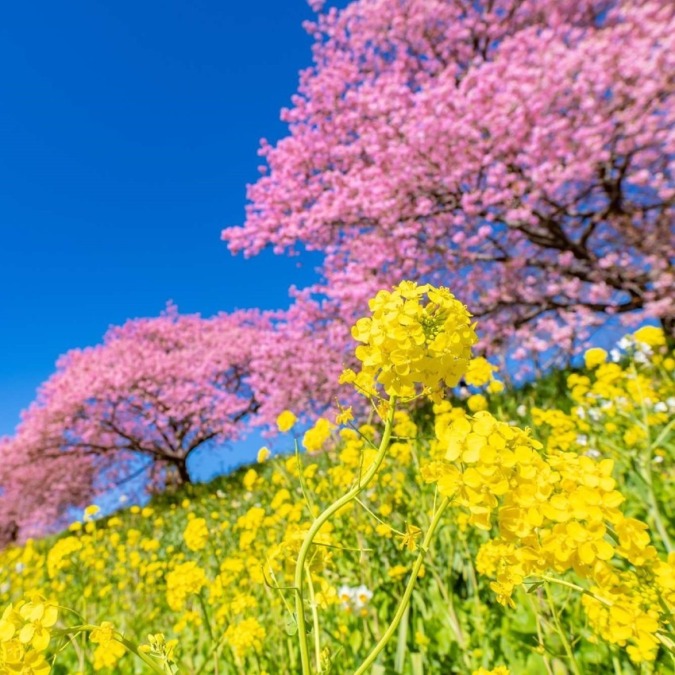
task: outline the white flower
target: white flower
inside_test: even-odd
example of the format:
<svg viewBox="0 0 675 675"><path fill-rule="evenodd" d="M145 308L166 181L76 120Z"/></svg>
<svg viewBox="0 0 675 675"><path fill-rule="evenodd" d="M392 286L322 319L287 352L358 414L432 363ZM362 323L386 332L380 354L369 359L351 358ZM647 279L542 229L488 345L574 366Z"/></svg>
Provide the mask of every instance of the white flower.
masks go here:
<svg viewBox="0 0 675 675"><path fill-rule="evenodd" d="M668 405L664 402L658 401L654 406L654 410L657 412L667 412L668 410Z"/></svg>
<svg viewBox="0 0 675 675"><path fill-rule="evenodd" d="M352 597L352 590L349 586L343 585L338 591L338 596L342 603L344 609L349 609L351 605Z"/></svg>
<svg viewBox="0 0 675 675"><path fill-rule="evenodd" d="M366 607L373 595L372 591L364 585L355 588L343 584L338 591L338 596L342 603L342 607L347 611L359 611Z"/></svg>
<svg viewBox="0 0 675 675"><path fill-rule="evenodd" d="M588 457L595 459L599 458L601 456L601 452L600 452L596 449L588 449L584 454Z"/></svg>
<svg viewBox="0 0 675 675"><path fill-rule="evenodd" d="M359 609L365 606L373 596L373 594L364 584L355 589L355 595L356 599L355 604L358 610Z"/></svg>
<svg viewBox="0 0 675 675"><path fill-rule="evenodd" d="M522 404L517 407L516 412L520 417L525 417L527 413L527 407L523 404Z"/></svg>
<svg viewBox="0 0 675 675"><path fill-rule="evenodd" d="M634 342L631 335L626 335L617 342L618 348L625 351L626 350L633 345Z"/></svg>
<svg viewBox="0 0 675 675"><path fill-rule="evenodd" d="M615 348L610 350L610 355L612 362L616 363L620 361L621 359L621 354L619 350Z"/></svg>
<svg viewBox="0 0 675 675"><path fill-rule="evenodd" d="M638 342L636 345L634 356L634 361L639 364L648 364L653 353L652 348L648 345Z"/></svg>
<svg viewBox="0 0 675 675"><path fill-rule="evenodd" d="M585 435L581 434L577 436L576 440L576 444L584 446L588 444L588 437Z"/></svg>

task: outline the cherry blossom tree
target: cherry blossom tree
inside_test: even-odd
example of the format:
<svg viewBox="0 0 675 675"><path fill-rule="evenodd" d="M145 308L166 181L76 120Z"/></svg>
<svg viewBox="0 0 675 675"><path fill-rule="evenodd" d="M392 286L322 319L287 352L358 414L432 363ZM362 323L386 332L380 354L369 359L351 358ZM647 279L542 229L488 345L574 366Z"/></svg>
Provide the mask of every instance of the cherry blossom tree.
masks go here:
<svg viewBox="0 0 675 675"><path fill-rule="evenodd" d="M73 507L85 507L95 499L96 467L92 457L80 456L75 459L71 454L51 455L38 458L31 457L19 437L7 437L0 440L0 547L30 537L40 536L50 529L67 525L68 515Z"/></svg>
<svg viewBox="0 0 675 675"><path fill-rule="evenodd" d="M673 334L675 328L674 133L675 6L667 0L357 0L343 9L330 9L307 26L315 38L312 67L302 72L298 93L282 115L290 133L274 146L262 141L263 176L249 188L246 223L222 233L232 251L252 255L271 245L277 253L304 248L325 253L322 281L300 295L308 323L322 315L314 354L332 338L331 353L342 353L349 339L348 326L376 290L407 278L448 285L477 315L484 346L522 358L548 352L554 345L569 355L580 348L596 326L611 320L629 323L655 317ZM329 335L325 325L330 317L343 324Z"/></svg>
<svg viewBox="0 0 675 675"><path fill-rule="evenodd" d="M69 505L82 505L96 493L140 473L154 484L190 482L188 460L195 451L239 437L245 421L255 413L260 405L249 382L252 347L264 329L264 321L257 312L241 312L204 319L197 315L181 315L172 307L157 318L132 320L107 332L101 345L89 348L72 350L59 359L56 371L40 388L35 401L24 413L15 436L0 443L0 455L9 458L1 470L0 511L18 511L12 518L20 523L35 520L37 511L41 512L40 522L50 522Z"/></svg>

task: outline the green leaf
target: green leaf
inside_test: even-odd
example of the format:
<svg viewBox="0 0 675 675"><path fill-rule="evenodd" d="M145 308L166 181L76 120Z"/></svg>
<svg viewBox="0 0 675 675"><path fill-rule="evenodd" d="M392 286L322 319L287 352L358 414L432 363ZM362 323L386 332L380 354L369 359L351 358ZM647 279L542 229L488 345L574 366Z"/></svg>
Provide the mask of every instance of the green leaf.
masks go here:
<svg viewBox="0 0 675 675"><path fill-rule="evenodd" d="M286 616L285 625L285 631L287 635L292 636L296 635L298 631L298 627L296 618L295 614Z"/></svg>
<svg viewBox="0 0 675 675"><path fill-rule="evenodd" d="M530 585L526 592L529 594L533 593L538 589L543 586L544 581L540 581L534 583Z"/></svg>

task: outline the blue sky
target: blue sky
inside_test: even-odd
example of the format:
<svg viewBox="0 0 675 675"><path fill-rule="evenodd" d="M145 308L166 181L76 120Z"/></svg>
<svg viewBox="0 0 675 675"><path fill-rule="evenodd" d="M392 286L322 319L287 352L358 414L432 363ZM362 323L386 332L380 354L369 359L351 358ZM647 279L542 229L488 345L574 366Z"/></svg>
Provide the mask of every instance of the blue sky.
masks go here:
<svg viewBox="0 0 675 675"><path fill-rule="evenodd" d="M39 0L4 4L0 10L0 54L3 98L0 120L0 434L10 434L39 384L51 374L56 358L68 349L98 343L107 327L131 317L157 315L171 298L182 311L209 314L238 307L287 307L290 284L304 285L313 278L318 258L287 258L264 254L251 260L231 256L220 239L221 228L243 222L246 184L257 179L259 138L277 139L286 133L278 113L297 88L298 71L311 63L311 40L300 24L313 15L303 0L260 0L254 3L228 0L105 0L70 0L66 3Z"/></svg>

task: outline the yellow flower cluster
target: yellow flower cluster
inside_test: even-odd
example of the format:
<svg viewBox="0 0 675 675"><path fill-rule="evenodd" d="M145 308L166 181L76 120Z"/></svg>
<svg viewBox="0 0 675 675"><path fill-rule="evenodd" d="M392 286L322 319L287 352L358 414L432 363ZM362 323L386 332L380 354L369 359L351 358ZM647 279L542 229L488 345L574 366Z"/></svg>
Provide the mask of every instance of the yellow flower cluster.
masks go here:
<svg viewBox="0 0 675 675"><path fill-rule="evenodd" d="M277 426L280 432L286 432L290 430L296 424L297 418L293 412L288 410L284 410L277 418Z"/></svg>
<svg viewBox="0 0 675 675"><path fill-rule="evenodd" d="M314 453L319 452L330 437L333 427L329 420L323 418L319 418L311 429L304 434L302 443L304 448L310 453Z"/></svg>
<svg viewBox="0 0 675 675"><path fill-rule="evenodd" d="M184 610L185 602L189 596L199 594L202 589L207 583L206 575L203 569L197 565L195 561L189 561L178 565L166 575L166 592L167 602L170 608L176 611Z"/></svg>
<svg viewBox="0 0 675 675"><path fill-rule="evenodd" d="M666 622L675 605L675 555L663 557L672 523L672 477L674 364L658 328L641 329L619 355L597 350L586 355L587 369L570 374L566 399L531 410L531 395L516 392L495 400L489 396L499 391L494 367L483 358L470 358L473 328L454 299L439 300L430 288L405 285L383 296L361 342L372 362L346 378L400 396L449 385L457 376L434 364L437 356L458 370L472 395L455 407L446 399L410 414L396 409L390 444L373 480L354 501L341 507L317 535L306 559L305 594L307 612L319 612L321 630L310 633L309 641L321 640L320 659L340 673L363 657L410 578L416 556L428 551L418 578L407 628L427 673L443 673L451 662L464 672L503 675L509 670L487 665L509 662L513 672L556 672L563 659L547 599L563 600L558 613L579 654L579 672L595 672L599 650L587 641L588 632L618 647L610 650L625 673L636 669L627 661L654 661L653 672L664 666L672 631ZM289 442L270 458L209 486L190 486L190 498L154 508L134 506L109 519L89 511L82 520L57 537L10 547L0 553L0 603L14 603L0 621L1 657L18 672L48 673L43 646L53 611L45 601L42 619L18 599L36 589L87 617L110 618L91 632L91 640L77 640L82 652L54 650L58 667L65 672L132 669L117 635L133 641L159 627L181 634L181 672L198 672L217 653L226 672L298 673L296 640L294 568L301 545L318 514L358 483L374 462L383 432L377 422L360 424L344 409L334 424L320 419L302 441L307 452L283 457ZM521 626L533 648L522 659L524 639L505 630L514 614L494 612L495 597L507 607L517 599L516 589L546 585L518 610L520 622L531 604L536 615ZM166 672L176 672L175 644L157 633L138 652L157 661ZM522 405L537 428L537 436L489 415L485 410L507 409ZM446 511L428 549L424 542L441 496L458 508ZM397 366L398 347L411 353L411 372ZM279 417L279 428L290 429L297 420L288 410ZM487 576L494 593L482 594L475 571ZM393 664L393 649L389 648L380 661ZM660 504L662 528L651 512ZM378 401L379 415L391 402ZM447 349L435 338L444 333Z"/></svg>
<svg viewBox="0 0 675 675"><path fill-rule="evenodd" d="M477 357L470 360L466 374L464 376L464 381L467 385L480 387L490 382L493 378L493 374L497 369L488 360L483 357Z"/></svg>
<svg viewBox="0 0 675 675"><path fill-rule="evenodd" d="M439 396L444 386L455 386L468 369L472 346L476 343L477 337L467 308L446 289L405 281L390 291L380 291L369 303L372 316L359 319L352 330L352 337L362 344L356 348L356 358L363 363L359 375L349 371L343 374L342 381L350 381L367 394L375 393L374 382L378 382L389 396L410 398L418 394L418 384Z"/></svg>
<svg viewBox="0 0 675 675"><path fill-rule="evenodd" d="M96 645L93 656L93 666L96 671L115 667L126 652L124 645L119 642L115 636L115 628L111 622L104 621L101 625L93 629L90 633L90 641Z"/></svg>
<svg viewBox="0 0 675 675"><path fill-rule="evenodd" d="M230 647L237 658L240 659L246 655L250 651L260 652L265 636L265 631L259 622L254 618L248 618L229 626L225 632L224 637L226 642Z"/></svg>
<svg viewBox="0 0 675 675"><path fill-rule="evenodd" d="M445 449L445 457L428 462L421 470L426 482L436 483L440 494L450 498L452 503L469 511L468 524L489 532L496 523L498 535L480 548L477 558L477 570L495 580L490 584L500 603L513 606L512 593L526 580L574 571L577 576L590 581L598 601L585 600L591 623L606 640L624 645L630 642L629 653L634 661L653 660L658 643L656 634L668 619L668 586L660 586L675 570L658 558L644 523L624 516L619 507L624 500L612 475L613 461L608 459L598 461L584 455L560 452L541 453L542 445L520 429L498 421L487 412L480 412L472 418L460 417L437 426L438 444ZM611 562L616 558L630 562L637 571L631 573L632 587L620 573L621 561Z"/></svg>
<svg viewBox="0 0 675 675"><path fill-rule="evenodd" d="M153 656L168 672L178 672L175 663L175 654L178 644L177 639L166 640L164 634L156 633L147 635L148 643L139 646L139 652Z"/></svg>
<svg viewBox="0 0 675 675"><path fill-rule="evenodd" d="M81 550L82 546L80 539L74 536L71 536L58 540L50 550L47 559L47 567L48 573L51 578L55 577L59 571L68 567L70 563L72 554Z"/></svg>
<svg viewBox="0 0 675 675"><path fill-rule="evenodd" d="M51 638L51 630L57 622L58 612L56 605L47 601L40 594L33 594L28 601L21 601L15 606L11 604L5 609L0 620L0 672L11 673L24 673L34 675L46 675L51 669L44 655Z"/></svg>
<svg viewBox="0 0 675 675"><path fill-rule="evenodd" d="M591 626L606 641L625 647L632 661L638 663L653 661L660 644L659 635L663 626L663 608L660 604L660 597L664 589L660 584L652 585L655 580L663 581L661 577L651 576L646 568L638 571L611 571L605 570L607 578L597 585L590 588L591 595L584 595L582 601ZM671 579L675 577L675 559L664 564Z"/></svg>
<svg viewBox="0 0 675 675"><path fill-rule="evenodd" d="M621 458L616 449L617 441L621 447L644 448L648 441L647 428L655 428L666 425L675 413L675 359L665 350L665 336L660 328L647 326L619 342L623 349L612 349L610 362L606 350L595 348L588 350L585 356L586 373L573 373L566 379L571 399L576 405L569 414L558 411L533 410L533 420L539 425L551 427L551 437L562 450L572 449L583 452L591 450ZM566 438L560 440L561 428Z"/></svg>
<svg viewBox="0 0 675 675"><path fill-rule="evenodd" d="M191 518L183 534L183 537L187 547L192 551L199 551L205 548L209 538L209 534L206 519L202 518Z"/></svg>

